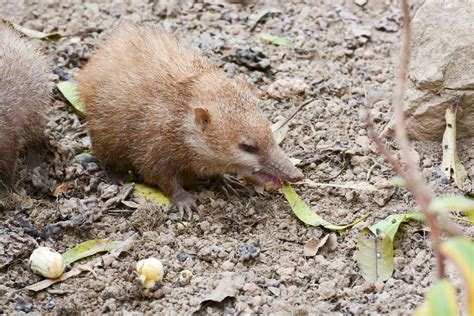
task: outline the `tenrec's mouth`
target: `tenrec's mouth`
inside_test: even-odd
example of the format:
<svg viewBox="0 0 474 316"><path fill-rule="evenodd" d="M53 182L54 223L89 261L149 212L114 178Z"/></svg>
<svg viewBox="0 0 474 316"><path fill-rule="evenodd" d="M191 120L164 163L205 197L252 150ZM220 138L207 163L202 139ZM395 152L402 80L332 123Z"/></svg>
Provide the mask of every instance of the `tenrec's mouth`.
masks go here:
<svg viewBox="0 0 474 316"><path fill-rule="evenodd" d="M282 186L282 181L277 177L267 173L261 172L253 175L253 177L252 177L258 184L263 185L269 184L273 189L277 190L281 188Z"/></svg>

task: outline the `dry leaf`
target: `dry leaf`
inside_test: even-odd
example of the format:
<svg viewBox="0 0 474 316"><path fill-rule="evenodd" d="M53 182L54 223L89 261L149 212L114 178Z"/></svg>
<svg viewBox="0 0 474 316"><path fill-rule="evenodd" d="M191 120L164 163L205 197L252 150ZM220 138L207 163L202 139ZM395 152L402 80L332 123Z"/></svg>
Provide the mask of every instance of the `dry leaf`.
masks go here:
<svg viewBox="0 0 474 316"><path fill-rule="evenodd" d="M59 278L55 279L46 279L31 285L25 287L25 289L37 292L47 288L53 284L64 281L74 276L76 276L83 272L85 270L78 268L81 266L77 267L76 267L65 273Z"/></svg>
<svg viewBox="0 0 474 316"><path fill-rule="evenodd" d="M467 178L467 173L465 169L461 163L457 152L456 135L456 116L457 108L449 106L446 110L445 118L446 122L446 128L444 133L442 142L443 150L443 157L442 161L441 168L443 172L447 177L449 179L453 178L458 188L462 189L465 181Z"/></svg>
<svg viewBox="0 0 474 316"><path fill-rule="evenodd" d="M237 294L237 290L238 286L243 285L245 280L243 276L235 276L231 273L225 275L219 282L215 289L205 298L201 302L199 307L196 312L201 310L210 304L215 303L220 303L227 298L235 298Z"/></svg>
<svg viewBox="0 0 474 316"><path fill-rule="evenodd" d="M318 243L316 239L311 239L306 242L303 253L305 257L311 257L315 256L318 252L328 241L330 234L326 234Z"/></svg>
<svg viewBox="0 0 474 316"><path fill-rule="evenodd" d="M275 123L271 126L271 130L273 134L275 141L277 144L281 144L289 130L289 125L287 124L287 120L286 118L282 116L278 116Z"/></svg>
<svg viewBox="0 0 474 316"><path fill-rule="evenodd" d="M61 38L61 34L57 33L58 32L50 33L46 33L39 31L31 29L25 27L5 19L3 19L3 22L12 26L14 29L28 37L33 38L49 41L55 42L57 41Z"/></svg>
<svg viewBox="0 0 474 316"><path fill-rule="evenodd" d="M135 209L139 208L140 204L137 203L132 201L121 201L121 203L130 208Z"/></svg>
<svg viewBox="0 0 474 316"><path fill-rule="evenodd" d="M319 249L318 246L319 242L315 239L310 239L305 243L303 251L303 255L306 257L312 257L316 255Z"/></svg>

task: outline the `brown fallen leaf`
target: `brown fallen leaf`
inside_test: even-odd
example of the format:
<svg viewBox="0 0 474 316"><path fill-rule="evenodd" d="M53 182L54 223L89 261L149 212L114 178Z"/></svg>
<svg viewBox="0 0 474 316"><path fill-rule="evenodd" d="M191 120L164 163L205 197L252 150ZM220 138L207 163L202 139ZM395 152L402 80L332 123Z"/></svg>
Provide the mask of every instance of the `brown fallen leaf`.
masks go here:
<svg viewBox="0 0 474 316"><path fill-rule="evenodd" d="M304 256L307 257L312 257L316 255L321 249L326 249L330 251L334 251L337 247L337 236L335 233L331 233L326 235L318 242L314 239L310 239L305 245L304 250Z"/></svg>
<svg viewBox="0 0 474 316"><path fill-rule="evenodd" d="M306 257L312 257L316 255L319 248L318 247L318 242L317 240L312 238L305 243L303 251L303 255Z"/></svg>
<svg viewBox="0 0 474 316"><path fill-rule="evenodd" d="M330 234L326 234L319 242L315 239L311 239L306 242L303 253L305 257L312 257L316 255L320 249L320 248L324 246L328 240Z"/></svg>
<svg viewBox="0 0 474 316"><path fill-rule="evenodd" d="M141 205L133 201L123 200L125 201L121 201L121 203L130 208L135 209L139 208L140 206Z"/></svg>
<svg viewBox="0 0 474 316"><path fill-rule="evenodd" d="M226 273L222 279L219 282L213 291L206 297L202 300L198 309L193 313L196 313L200 311L204 308L213 303L220 303L228 298L234 298L237 294L237 289L238 285L243 285L245 280L243 276L237 276L231 273Z"/></svg>
<svg viewBox="0 0 474 316"><path fill-rule="evenodd" d="M63 274L60 278L54 279L45 279L32 285L25 287L25 289L37 292L47 288L52 285L56 283L64 281L70 278L78 275L84 271L89 271L89 269L82 269L82 265L80 265Z"/></svg>

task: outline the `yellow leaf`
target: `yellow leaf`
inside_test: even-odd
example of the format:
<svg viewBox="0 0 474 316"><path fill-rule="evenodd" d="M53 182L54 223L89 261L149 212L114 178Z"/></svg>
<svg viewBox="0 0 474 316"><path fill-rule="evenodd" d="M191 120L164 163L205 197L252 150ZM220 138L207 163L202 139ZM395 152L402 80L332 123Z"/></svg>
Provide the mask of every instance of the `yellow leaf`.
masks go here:
<svg viewBox="0 0 474 316"><path fill-rule="evenodd" d="M474 211L474 200L468 198L464 196L458 195L460 196L445 196L439 197L435 199L430 203L429 208L430 212L445 212L452 211L469 212Z"/></svg>
<svg viewBox="0 0 474 316"><path fill-rule="evenodd" d="M139 203L144 203L147 201L149 201L159 205L167 206L170 202L169 198L164 195L159 189L143 184L136 184L133 190L133 195L138 199Z"/></svg>
<svg viewBox="0 0 474 316"><path fill-rule="evenodd" d="M296 217L306 224L313 226L321 226L327 229L335 231L341 231L353 226L369 217L370 213L362 217L351 223L344 225L335 225L325 220L319 215L313 211L310 207L305 204L290 185L286 184L282 187L283 193Z"/></svg>
<svg viewBox="0 0 474 316"><path fill-rule="evenodd" d="M449 281L445 279L437 281L431 288L427 294L424 302L416 310L413 316L433 316L437 315L448 316L455 316L459 315L457 308L457 298L455 289Z"/></svg>
<svg viewBox="0 0 474 316"><path fill-rule="evenodd" d="M388 235L381 231L377 231L375 235L366 227L358 235L357 247L358 249L355 255L362 274L365 279L372 282L377 282L384 281L390 278L393 272L394 267L393 260L393 245L392 241Z"/></svg>
<svg viewBox="0 0 474 316"><path fill-rule="evenodd" d="M78 95L76 86L73 82L69 81L63 81L61 82L60 82L56 85L58 89L68 101L78 112L83 113L84 113L85 109Z"/></svg>
<svg viewBox="0 0 474 316"><path fill-rule="evenodd" d="M88 257L100 252L105 252L109 251L113 249L114 242L103 239L97 239L95 240L88 240L77 245L73 248L67 251L62 255L65 263L68 265L74 262L83 258Z"/></svg>
<svg viewBox="0 0 474 316"><path fill-rule="evenodd" d="M466 291L467 311L467 315L474 315L474 241L461 237L453 237L442 243L439 250L447 257L453 261L463 275Z"/></svg>

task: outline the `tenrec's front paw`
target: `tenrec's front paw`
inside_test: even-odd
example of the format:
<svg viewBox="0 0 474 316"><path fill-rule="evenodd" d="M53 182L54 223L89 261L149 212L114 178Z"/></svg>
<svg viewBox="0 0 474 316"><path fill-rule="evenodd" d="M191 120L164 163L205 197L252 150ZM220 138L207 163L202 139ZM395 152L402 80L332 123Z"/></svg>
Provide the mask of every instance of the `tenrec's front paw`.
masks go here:
<svg viewBox="0 0 474 316"><path fill-rule="evenodd" d="M168 209L177 208L180 215L180 219L182 219L186 213L190 219L193 212L201 213L197 205L196 201L196 197L192 194L188 192L183 190L183 191L178 192L173 195L171 203Z"/></svg>
<svg viewBox="0 0 474 316"><path fill-rule="evenodd" d="M214 183L213 188L215 188L225 195L227 199L229 199L231 194L238 196L239 196L239 192L245 191L245 187L242 182L235 178L235 177L227 175L223 175L218 178Z"/></svg>

